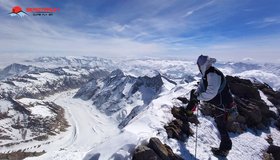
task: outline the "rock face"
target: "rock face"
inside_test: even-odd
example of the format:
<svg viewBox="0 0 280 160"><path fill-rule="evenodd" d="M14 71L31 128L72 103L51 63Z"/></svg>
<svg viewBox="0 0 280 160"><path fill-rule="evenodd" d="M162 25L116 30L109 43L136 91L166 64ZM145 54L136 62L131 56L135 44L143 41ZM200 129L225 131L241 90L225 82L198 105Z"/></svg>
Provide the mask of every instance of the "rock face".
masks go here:
<svg viewBox="0 0 280 160"><path fill-rule="evenodd" d="M137 147L135 151L132 159L135 160L182 160L184 159L174 153L173 152L171 148L167 145L166 144L162 144L160 140L157 138L153 138L155 137L151 138L148 145L141 145Z"/></svg>
<svg viewBox="0 0 280 160"><path fill-rule="evenodd" d="M165 126L164 127L166 130L168 137L169 138L173 138L181 141L185 141L187 137L191 136L194 134L190 127L189 122L191 123L198 124L199 122L196 116L195 115L191 115L191 116L186 114L186 110L182 107L173 107L171 111L173 115L176 119L172 121Z"/></svg>
<svg viewBox="0 0 280 160"><path fill-rule="evenodd" d="M259 93L257 88L250 82L252 81L236 78L238 77L233 77L227 76L226 78L232 93L235 95L235 101L238 105L239 113L242 115L246 115L246 119L250 126L255 125L261 122L262 121L262 117L261 110L259 106L260 105L265 108L266 106L268 111L268 106L262 101Z"/></svg>
<svg viewBox="0 0 280 160"><path fill-rule="evenodd" d="M260 96L259 90L263 91L263 93L267 96L272 95L274 95L269 98L273 101L277 100L273 97L277 97L278 94L270 88L264 84L254 83L248 80L242 79L235 77L227 76L226 79L236 102L239 114L242 115L238 118L239 122L239 123L243 122L245 117L245 124L249 126L250 127L260 129L264 129L265 126L269 126L272 118L276 119L277 115L272 111L269 110L269 107Z"/></svg>

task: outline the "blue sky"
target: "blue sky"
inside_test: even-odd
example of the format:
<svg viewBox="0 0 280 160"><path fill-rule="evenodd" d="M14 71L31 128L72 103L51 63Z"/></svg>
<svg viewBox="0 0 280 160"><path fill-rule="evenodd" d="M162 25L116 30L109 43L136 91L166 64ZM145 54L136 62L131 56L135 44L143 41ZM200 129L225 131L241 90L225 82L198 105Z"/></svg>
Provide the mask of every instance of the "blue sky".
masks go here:
<svg viewBox="0 0 280 160"><path fill-rule="evenodd" d="M0 17L1 21L0 32L0 57L11 57L16 58L20 57L50 55L48 56L81 55L87 55L107 57L165 57L194 58L201 54L207 54L222 60L241 60L245 58L251 58L258 61L267 61L280 62L280 0L155 0L151 1L145 0L65 0L0 0ZM35 17L31 15L27 17L10 17L8 14L14 5L19 5L24 9L28 7L51 7L60 8L60 12L51 17Z"/></svg>

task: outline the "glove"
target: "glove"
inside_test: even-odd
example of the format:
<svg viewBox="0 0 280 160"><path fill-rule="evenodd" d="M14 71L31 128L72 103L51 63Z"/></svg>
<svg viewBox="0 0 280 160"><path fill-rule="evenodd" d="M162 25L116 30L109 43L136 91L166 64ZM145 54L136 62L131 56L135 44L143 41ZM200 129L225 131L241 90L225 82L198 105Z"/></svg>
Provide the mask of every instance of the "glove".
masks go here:
<svg viewBox="0 0 280 160"><path fill-rule="evenodd" d="M237 107L235 106L233 107L232 108L228 110L228 113L227 120L233 122L231 121L235 121L239 114L237 110Z"/></svg>
<svg viewBox="0 0 280 160"><path fill-rule="evenodd" d="M199 101L197 98L198 95L195 89L193 89L191 90L190 101L192 101L196 103L200 102Z"/></svg>

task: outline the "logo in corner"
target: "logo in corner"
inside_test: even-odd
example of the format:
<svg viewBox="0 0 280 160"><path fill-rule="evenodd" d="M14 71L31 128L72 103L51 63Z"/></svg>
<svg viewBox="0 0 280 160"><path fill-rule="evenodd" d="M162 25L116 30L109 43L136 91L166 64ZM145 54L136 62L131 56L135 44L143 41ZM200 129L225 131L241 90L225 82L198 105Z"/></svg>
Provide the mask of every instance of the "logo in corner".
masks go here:
<svg viewBox="0 0 280 160"><path fill-rule="evenodd" d="M20 6L16 6L12 8L12 12L8 14L11 16L16 16L23 17L27 15L29 15L25 12L24 12Z"/></svg>

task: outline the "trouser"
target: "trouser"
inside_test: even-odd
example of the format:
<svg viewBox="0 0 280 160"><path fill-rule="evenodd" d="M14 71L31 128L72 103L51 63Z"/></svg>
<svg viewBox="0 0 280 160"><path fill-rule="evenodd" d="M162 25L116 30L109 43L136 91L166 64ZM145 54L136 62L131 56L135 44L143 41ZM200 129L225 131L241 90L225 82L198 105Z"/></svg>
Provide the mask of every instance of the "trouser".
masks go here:
<svg viewBox="0 0 280 160"><path fill-rule="evenodd" d="M224 151L229 150L231 150L232 146L232 142L229 136L227 128L227 120L226 115L222 113L221 115L220 113L220 116L215 117L215 121L217 125L218 130L220 134L221 140L220 144L219 149Z"/></svg>

